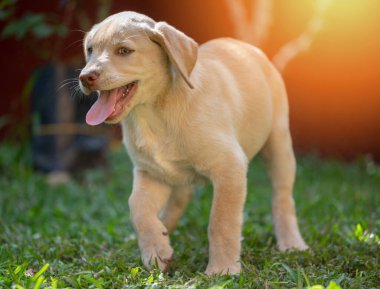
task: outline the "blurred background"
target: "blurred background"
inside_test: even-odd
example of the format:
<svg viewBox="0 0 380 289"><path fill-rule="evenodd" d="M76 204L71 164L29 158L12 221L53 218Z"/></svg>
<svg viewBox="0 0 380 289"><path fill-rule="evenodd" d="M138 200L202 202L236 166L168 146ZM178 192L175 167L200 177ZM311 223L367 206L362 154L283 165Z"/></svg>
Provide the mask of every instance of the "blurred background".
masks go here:
<svg viewBox="0 0 380 289"><path fill-rule="evenodd" d="M48 1L0 0L0 9L2 95L0 99L0 142L25 143L31 141L35 168L46 172L71 170L101 164L105 161L105 153L110 144L118 142L120 137L118 126L91 128L84 123L84 116L94 97L82 97L76 86L76 78L84 64L82 41L85 32L93 25L113 13L126 10L131 10L143 13L158 21L166 21L193 38L200 44L217 37L235 37L259 46L275 64L283 75L289 94L291 127L295 149L300 154L313 153L324 157L351 160L366 157L380 162L380 1L376 0L162 0L54 0Z"/></svg>

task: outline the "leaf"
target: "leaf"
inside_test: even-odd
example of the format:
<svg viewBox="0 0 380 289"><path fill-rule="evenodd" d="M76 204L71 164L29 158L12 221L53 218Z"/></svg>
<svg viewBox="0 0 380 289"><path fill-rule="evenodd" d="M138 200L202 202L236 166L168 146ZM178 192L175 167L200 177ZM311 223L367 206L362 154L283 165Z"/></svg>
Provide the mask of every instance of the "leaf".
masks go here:
<svg viewBox="0 0 380 289"><path fill-rule="evenodd" d="M24 36L25 36L27 30L26 30L24 26L20 25L20 24L17 20L16 22L12 22L7 24L2 31L1 36L3 37L1 38L6 38L15 37L16 39L20 39Z"/></svg>
<svg viewBox="0 0 380 289"><path fill-rule="evenodd" d="M39 23L39 24L32 28L33 34L38 38L46 38L50 36L54 33L54 31L53 27L44 23Z"/></svg>
<svg viewBox="0 0 380 289"><path fill-rule="evenodd" d="M13 11L9 9L10 10L0 10L0 20L3 21L4 21L10 17L13 13Z"/></svg>
<svg viewBox="0 0 380 289"><path fill-rule="evenodd" d="M295 272L287 265L283 263L281 263L281 264L286 271L287 271L290 276L292 280L292 281L297 282L297 280Z"/></svg>
<svg viewBox="0 0 380 289"><path fill-rule="evenodd" d="M18 265L14 271L14 275L15 273L17 276L18 272L19 274L20 272L23 268L24 265L19 265L19 267Z"/></svg>
<svg viewBox="0 0 380 289"><path fill-rule="evenodd" d="M0 3L0 9L3 9L12 5L16 3L18 1L16 0L1 0Z"/></svg>
<svg viewBox="0 0 380 289"><path fill-rule="evenodd" d="M154 280L154 276L152 275L150 275L146 281L146 284L149 284L153 282Z"/></svg>
<svg viewBox="0 0 380 289"><path fill-rule="evenodd" d="M308 286L310 286L310 282L309 279L303 269L301 272L304 278L307 285Z"/></svg>
<svg viewBox="0 0 380 289"><path fill-rule="evenodd" d="M32 279L34 280L32 281L35 281L48 269L50 265L48 263L46 264L36 273Z"/></svg>
<svg viewBox="0 0 380 289"><path fill-rule="evenodd" d="M63 37L63 36L67 35L68 31L68 28L66 26L62 25L58 25L56 26L55 27L55 33L59 36Z"/></svg>
<svg viewBox="0 0 380 289"><path fill-rule="evenodd" d="M45 14L30 14L25 16L20 19L9 22L4 28L2 32L2 37L5 38L14 37L19 40L25 38L28 33L32 33L36 38L41 39L47 38L55 34L59 36L64 36L68 33L67 27L61 24L56 25L50 24L46 21L46 17Z"/></svg>
<svg viewBox="0 0 380 289"><path fill-rule="evenodd" d="M307 287L307 289L324 289L324 286L320 285L315 285Z"/></svg>
<svg viewBox="0 0 380 289"><path fill-rule="evenodd" d="M357 225L354 233L358 240L361 241L363 240L363 233L364 231L360 223L357 224Z"/></svg>
<svg viewBox="0 0 380 289"><path fill-rule="evenodd" d="M132 268L131 270L131 274L134 278L138 273L139 271L139 267L134 267L136 268Z"/></svg>
<svg viewBox="0 0 380 289"><path fill-rule="evenodd" d="M28 32L29 31L34 27L39 24L43 22L45 17L41 14L31 14L25 16L19 20L16 20L11 22L6 25L2 32L2 37L5 38L10 37L14 37L19 40L20 39L24 38Z"/></svg>
<svg viewBox="0 0 380 289"><path fill-rule="evenodd" d="M50 278L51 280L51 289L57 289L58 281L58 280L52 277Z"/></svg>
<svg viewBox="0 0 380 289"><path fill-rule="evenodd" d="M41 276L37 279L37 281L35 285L33 288L34 289L38 289L42 286L40 285L45 282L45 279L43 275Z"/></svg>
<svg viewBox="0 0 380 289"><path fill-rule="evenodd" d="M342 289L341 286L340 286L333 281L330 281L330 282L327 288L325 289Z"/></svg>
<svg viewBox="0 0 380 289"><path fill-rule="evenodd" d="M80 285L78 283L78 281L77 281L72 278L65 276L63 276L62 279L66 282L70 284L73 288L80 288Z"/></svg>
<svg viewBox="0 0 380 289"><path fill-rule="evenodd" d="M374 243L380 245L380 237L377 235L366 230L365 231L359 222L356 227L354 233L355 237L361 242L372 244Z"/></svg>
<svg viewBox="0 0 380 289"><path fill-rule="evenodd" d="M93 284L99 289L103 289L102 283L103 281L103 279L96 280L96 279L88 275L84 275L83 278L87 280L89 282Z"/></svg>

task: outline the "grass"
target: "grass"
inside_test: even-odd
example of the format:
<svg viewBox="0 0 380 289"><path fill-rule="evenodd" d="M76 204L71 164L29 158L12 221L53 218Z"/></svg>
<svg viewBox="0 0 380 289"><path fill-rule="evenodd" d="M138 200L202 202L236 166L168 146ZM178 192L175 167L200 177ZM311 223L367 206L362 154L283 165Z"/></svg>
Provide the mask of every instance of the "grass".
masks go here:
<svg viewBox="0 0 380 289"><path fill-rule="evenodd" d="M127 202L132 183L131 165L125 153L120 149L110 155L110 167L88 172L79 180L63 185L50 187L43 176L34 172L30 166L30 155L27 148L2 144L0 151L0 288L233 288L353 288L380 288L380 241L380 168L369 161L363 160L350 164L345 164L335 161L323 161L315 157L299 157L298 175L295 191L300 227L311 249L301 253L281 253L276 251L270 215L270 185L260 161L254 161L249 170L248 198L245 209L245 218L242 262L244 271L240 276L222 276L208 277L202 274L207 264L207 224L212 192L210 185L196 192L194 199L171 238L175 253L175 261L169 274L161 274L157 271L147 272L141 265L136 239L130 223Z"/></svg>

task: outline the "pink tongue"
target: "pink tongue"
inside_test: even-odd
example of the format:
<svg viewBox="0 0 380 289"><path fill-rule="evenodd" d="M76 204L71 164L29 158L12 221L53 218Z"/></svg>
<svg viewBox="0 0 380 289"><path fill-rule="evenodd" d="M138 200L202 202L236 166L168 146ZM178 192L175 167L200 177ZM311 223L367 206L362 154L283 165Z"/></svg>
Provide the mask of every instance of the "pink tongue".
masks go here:
<svg viewBox="0 0 380 289"><path fill-rule="evenodd" d="M117 98L117 89L115 89L108 92L101 92L97 100L92 106L88 112L86 116L86 120L87 124L94 126L100 124L106 120L112 113L114 110Z"/></svg>

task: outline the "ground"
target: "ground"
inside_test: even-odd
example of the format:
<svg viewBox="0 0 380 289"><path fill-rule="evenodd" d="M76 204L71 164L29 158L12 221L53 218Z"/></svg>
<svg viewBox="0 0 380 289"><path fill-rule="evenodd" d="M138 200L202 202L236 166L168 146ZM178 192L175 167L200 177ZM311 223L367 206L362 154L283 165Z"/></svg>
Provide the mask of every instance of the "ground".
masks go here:
<svg viewBox="0 0 380 289"><path fill-rule="evenodd" d="M305 252L281 253L276 250L270 214L270 184L259 158L251 164L249 174L248 197L245 209L245 223L243 231L242 274L238 276L222 276L208 277L203 274L207 264L207 224L212 192L211 186L197 189L194 199L171 238L175 253L175 260L169 273L161 274L157 271L149 272L142 268L135 236L130 222L127 202L132 183L131 165L126 154L120 148L110 154L109 167L88 172L79 179L64 185L48 186L44 176L31 170L29 147L2 144L0 148L0 288L225 288L306 288L316 285L332 288L374 288L380 288L379 260L380 256L380 168L367 158L349 164L336 161L321 160L314 156L298 156L298 170L295 192L300 228L311 249Z"/></svg>

